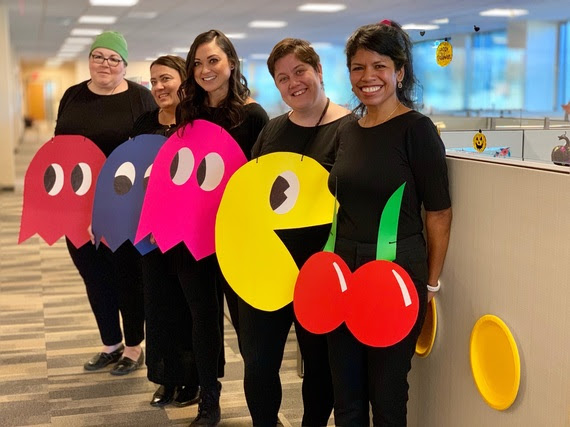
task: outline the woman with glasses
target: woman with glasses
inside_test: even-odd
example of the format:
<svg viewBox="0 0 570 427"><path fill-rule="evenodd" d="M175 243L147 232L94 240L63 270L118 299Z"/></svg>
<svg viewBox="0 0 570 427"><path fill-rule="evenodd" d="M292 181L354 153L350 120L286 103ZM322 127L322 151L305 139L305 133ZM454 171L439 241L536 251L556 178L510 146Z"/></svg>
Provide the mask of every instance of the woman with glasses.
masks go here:
<svg viewBox="0 0 570 427"><path fill-rule="evenodd" d="M130 242L126 242L114 253L103 244L97 250L91 242L77 248L66 238L70 255L85 283L88 298L96 320L103 345L101 351L84 364L84 369L91 371L99 370L111 364L115 364L111 371L112 375L125 375L135 370L144 363L144 355L140 344L144 338L144 308L140 256L138 252ZM107 157L116 147L129 138L136 120L142 113L155 109L156 105L149 90L124 78L128 61L127 43L120 33L108 31L96 37L90 49L89 58L90 79L67 89L60 102L54 135L82 135L92 140Z"/></svg>

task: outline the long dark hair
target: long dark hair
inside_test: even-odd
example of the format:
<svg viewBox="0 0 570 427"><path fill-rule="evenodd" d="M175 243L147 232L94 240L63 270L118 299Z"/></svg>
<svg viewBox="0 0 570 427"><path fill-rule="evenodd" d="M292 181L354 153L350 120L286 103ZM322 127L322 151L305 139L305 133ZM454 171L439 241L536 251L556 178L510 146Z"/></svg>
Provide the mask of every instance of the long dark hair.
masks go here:
<svg viewBox="0 0 570 427"><path fill-rule="evenodd" d="M196 81L194 77L194 63L198 47L215 39L217 46L221 48L227 56L229 63L234 66L230 73L228 94L218 107L218 111L223 109L223 114L228 122L231 129L243 121L245 103L250 94L245 77L241 73L240 69L239 58L232 43L221 31L213 29L197 35L191 46L186 59L187 78L183 81L178 92L181 101L177 110L177 123L182 127L207 114L207 93Z"/></svg>
<svg viewBox="0 0 570 427"><path fill-rule="evenodd" d="M363 26L357 29L350 37L347 42L345 51L347 60L347 65L350 71L351 62L358 49L365 49L383 55L390 57L394 63L396 71L404 67L404 77L402 81L402 88L397 88L396 93L399 101L407 107L414 108L413 94L417 83L413 71L412 44L407 33L403 30L399 24L393 21L384 20L381 23ZM363 114L366 110L365 105L361 103L353 110L357 113Z"/></svg>

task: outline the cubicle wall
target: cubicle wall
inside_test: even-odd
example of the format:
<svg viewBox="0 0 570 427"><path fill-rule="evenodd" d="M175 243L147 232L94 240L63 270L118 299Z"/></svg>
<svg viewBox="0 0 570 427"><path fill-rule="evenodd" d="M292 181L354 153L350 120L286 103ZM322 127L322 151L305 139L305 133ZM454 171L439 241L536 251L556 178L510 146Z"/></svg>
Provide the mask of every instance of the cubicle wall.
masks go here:
<svg viewBox="0 0 570 427"><path fill-rule="evenodd" d="M553 166L551 171L522 167L526 162L514 161L507 165L468 158L448 158L448 163L454 215L449 250L441 278L442 289L437 296L438 320L436 340L431 354L426 359L414 358L410 379L409 425L426 427L485 426L517 427L526 426L570 426L570 223L570 177L566 168ZM493 410L482 399L473 381L470 367L469 348L471 330L478 319L485 314L492 314L501 318L510 329L517 344L521 362L521 376L519 392L514 404L504 411Z"/></svg>

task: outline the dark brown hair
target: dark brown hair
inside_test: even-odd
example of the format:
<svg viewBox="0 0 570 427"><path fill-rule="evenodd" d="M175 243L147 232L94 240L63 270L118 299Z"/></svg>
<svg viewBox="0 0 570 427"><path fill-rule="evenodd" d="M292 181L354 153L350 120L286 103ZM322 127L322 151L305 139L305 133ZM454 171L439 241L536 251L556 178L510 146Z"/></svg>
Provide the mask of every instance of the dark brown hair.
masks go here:
<svg viewBox="0 0 570 427"><path fill-rule="evenodd" d="M291 38L285 38L276 44L273 48L267 62L268 69L272 77L275 78L275 65L278 60L290 54L294 54L297 59L302 62L308 64L318 72L321 72L320 62L320 58L315 51L307 41L301 39Z"/></svg>
<svg viewBox="0 0 570 427"><path fill-rule="evenodd" d="M351 62L358 49L365 49L383 55L390 57L394 63L396 71L404 67L404 77L402 81L402 89L398 88L396 92L398 98L401 103L410 108L414 107L413 95L416 83L413 70L412 48L412 44L407 33L403 30L399 24L393 21L384 20L378 24L366 25L359 28L351 35L347 42L345 51L347 60L347 65L350 71ZM355 112L359 113L363 113L367 108L361 103L356 107Z"/></svg>
<svg viewBox="0 0 570 427"><path fill-rule="evenodd" d="M196 81L194 77L194 63L198 47L214 40L227 56L229 63L234 66L230 73L228 94L218 107L224 110L224 115L229 119L230 129L240 124L244 117L244 105L250 94L245 77L241 74L239 58L233 44L221 31L213 29L197 35L191 46L186 59L187 78L183 81L178 92L181 101L177 110L177 120L180 128L206 114L207 108L206 102L207 93Z"/></svg>
<svg viewBox="0 0 570 427"><path fill-rule="evenodd" d="M187 80L187 76L185 60L183 58L173 55L164 55L166 56L161 56L152 62L149 68L151 69L155 65L160 65L168 67L178 72L181 81Z"/></svg>

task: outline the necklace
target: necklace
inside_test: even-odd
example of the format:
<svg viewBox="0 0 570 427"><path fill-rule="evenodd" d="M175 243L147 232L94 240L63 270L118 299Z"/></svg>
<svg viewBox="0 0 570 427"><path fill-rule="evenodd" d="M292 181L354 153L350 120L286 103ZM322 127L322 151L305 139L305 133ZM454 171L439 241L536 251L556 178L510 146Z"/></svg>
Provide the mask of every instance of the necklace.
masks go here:
<svg viewBox="0 0 570 427"><path fill-rule="evenodd" d="M392 111L386 118L376 125L379 125L384 123L389 120L399 107L401 104L398 100L398 103L394 109ZM369 115L367 114L364 118L362 125L365 127L366 127Z"/></svg>
<svg viewBox="0 0 570 427"><path fill-rule="evenodd" d="M318 120L314 126L314 127L318 127L321 123L328 110L328 109L330 102L330 98L327 97L327 100L324 108ZM296 111L294 110L293 109L289 115L290 116Z"/></svg>

